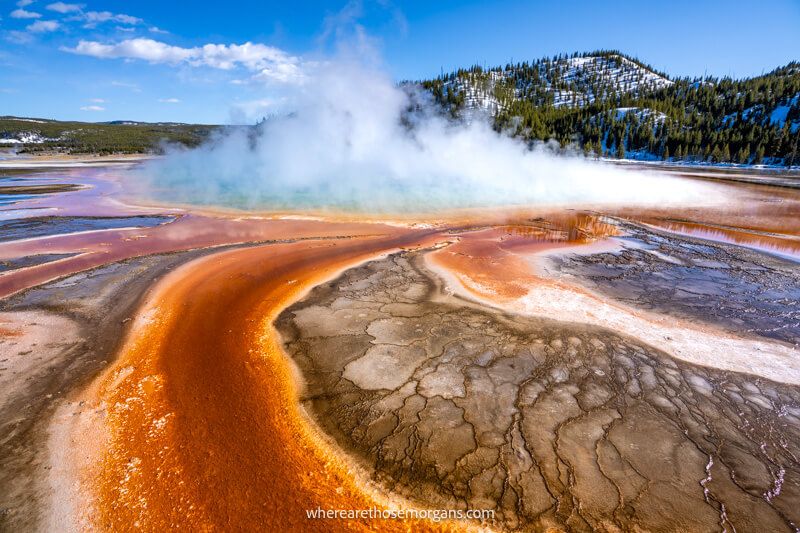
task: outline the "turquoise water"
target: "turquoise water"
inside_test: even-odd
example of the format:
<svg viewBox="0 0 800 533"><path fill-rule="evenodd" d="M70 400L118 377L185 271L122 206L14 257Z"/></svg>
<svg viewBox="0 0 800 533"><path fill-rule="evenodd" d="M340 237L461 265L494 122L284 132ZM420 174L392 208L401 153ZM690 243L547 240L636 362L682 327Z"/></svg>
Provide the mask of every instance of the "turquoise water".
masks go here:
<svg viewBox="0 0 800 533"><path fill-rule="evenodd" d="M500 205L509 206L535 203L536 196L529 191L517 191L502 187L488 188L457 181L418 180L412 184L405 180L382 179L362 180L352 183L325 182L310 186L295 186L283 183L248 183L247 177L240 180L219 180L197 181L171 180L163 175L154 181L155 186L139 188L137 195L165 203L223 207L246 210L368 212L373 213L418 213L440 210Z"/></svg>

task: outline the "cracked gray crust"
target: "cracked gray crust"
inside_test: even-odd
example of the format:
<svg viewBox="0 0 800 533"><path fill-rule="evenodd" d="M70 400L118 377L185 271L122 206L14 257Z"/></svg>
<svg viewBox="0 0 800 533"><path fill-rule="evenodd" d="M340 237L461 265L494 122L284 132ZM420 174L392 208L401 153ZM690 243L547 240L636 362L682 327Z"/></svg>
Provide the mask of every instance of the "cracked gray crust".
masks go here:
<svg viewBox="0 0 800 533"><path fill-rule="evenodd" d="M321 427L386 488L425 505L495 509L499 524L508 529L543 530L551 526L576 531L604 530L701 531L792 531L800 524L800 389L751 376L676 361L657 349L602 328L505 314L442 292L439 279L424 267L421 252L404 252L348 270L337 279L314 288L306 298L282 312L275 324L307 381L302 401Z"/></svg>
<svg viewBox="0 0 800 533"><path fill-rule="evenodd" d="M743 333L786 342L795 345L800 344L800 271L794 262L739 246L674 235L633 224L617 221L627 235L620 239L629 244L622 251L609 253L554 255L548 259L548 269L557 275L570 275L578 283L595 292L638 308L712 324L739 335Z"/></svg>

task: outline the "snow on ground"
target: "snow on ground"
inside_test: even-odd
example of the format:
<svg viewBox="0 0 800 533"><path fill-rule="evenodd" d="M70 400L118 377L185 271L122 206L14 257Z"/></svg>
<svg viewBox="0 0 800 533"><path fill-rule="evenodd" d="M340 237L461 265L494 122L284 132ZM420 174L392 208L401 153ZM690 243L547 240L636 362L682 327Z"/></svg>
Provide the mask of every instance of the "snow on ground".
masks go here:
<svg viewBox="0 0 800 533"><path fill-rule="evenodd" d="M672 81L623 57L617 56L606 57L598 56L559 59L549 63L540 62L534 65L539 68L539 82L517 81L514 93L516 99L535 92L537 88L551 94L554 106L583 106L593 103L597 96L594 90L624 92L635 95L656 90L671 85ZM514 70L496 70L482 73L469 73L444 84L457 93L465 93L465 109L482 109L494 114L505 106L495 95L495 87L501 82L514 80Z"/></svg>
<svg viewBox="0 0 800 533"><path fill-rule="evenodd" d="M43 136L37 132L17 132L12 134L13 136L6 138L0 138L0 145L5 144L40 144L46 142L62 140L59 138L48 138Z"/></svg>
<svg viewBox="0 0 800 533"><path fill-rule="evenodd" d="M19 118L15 117L9 120L21 121L19 122L43 123L46 123L47 121L35 119L25 118Z"/></svg>
<svg viewBox="0 0 800 533"><path fill-rule="evenodd" d="M621 107L616 109L616 114L617 120L621 120L631 113L633 113L640 122L647 118L653 117L657 124L662 122L667 118L666 114L648 108L630 107Z"/></svg>
<svg viewBox="0 0 800 533"><path fill-rule="evenodd" d="M600 88L609 86L613 87L619 92L635 94L657 90L673 84L670 80L627 59L619 56L610 57L579 57L562 60L554 64L554 70L561 70L560 80L568 84L573 83L584 89L578 92L559 90L554 91L554 106L572 105L576 99L579 106L593 103L596 97L592 90L592 83L599 83Z"/></svg>
<svg viewBox="0 0 800 533"><path fill-rule="evenodd" d="M782 128L788 117L789 110L800 102L800 92L791 99L777 106L770 114L770 122ZM791 131L794 132L800 128L800 120L795 120L791 126Z"/></svg>
<svg viewBox="0 0 800 533"><path fill-rule="evenodd" d="M783 127L788 117L789 112L792 107L800 103L800 92L790 99L783 100L773 109L769 113L769 123L778 127ZM742 111L742 119L749 120L753 114L762 115L766 112L762 104L758 104ZM732 113L725 116L722 121L724 125L729 126L737 119L737 113ZM800 120L794 120L791 125L791 130L793 133L800 130Z"/></svg>

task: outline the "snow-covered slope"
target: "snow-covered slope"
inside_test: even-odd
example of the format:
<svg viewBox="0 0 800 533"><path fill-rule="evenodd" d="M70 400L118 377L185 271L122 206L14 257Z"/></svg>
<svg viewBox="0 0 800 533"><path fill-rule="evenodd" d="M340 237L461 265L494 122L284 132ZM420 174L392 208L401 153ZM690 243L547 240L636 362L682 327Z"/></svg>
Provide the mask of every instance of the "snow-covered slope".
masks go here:
<svg viewBox="0 0 800 533"><path fill-rule="evenodd" d="M614 94L627 94L638 96L669 86L672 81L635 61L618 54L604 54L539 60L533 63L523 63L485 71L479 68L459 71L448 77L443 84L443 91L450 91L464 99L464 108L468 110L482 109L494 114L505 107L515 98L526 98L537 104L550 103L557 107L566 106L582 106L590 104L598 98Z"/></svg>
<svg viewBox="0 0 800 533"><path fill-rule="evenodd" d="M792 98L779 103L779 105L772 109L769 115L770 123L779 127L783 127L789 119L789 114L792 108L797 108L800 103L800 92ZM794 117L791 121L790 127L792 132L796 132L800 127L800 117Z"/></svg>
<svg viewBox="0 0 800 533"><path fill-rule="evenodd" d="M630 114L635 115L636 119L640 122L652 117L655 124L659 124L666 120L666 114L646 108L630 107L621 107L615 109L617 120L622 120Z"/></svg>
<svg viewBox="0 0 800 533"><path fill-rule="evenodd" d="M670 80L622 56L598 56L568 58L557 62L550 68L549 76L555 106L572 105L584 105L592 103L599 96L612 92L629 94L637 96L663 88L671 84Z"/></svg>
<svg viewBox="0 0 800 533"><path fill-rule="evenodd" d="M790 124L790 131L793 133L800 131L800 118L795 110L795 116L790 116L792 110L800 107L800 92L791 97L780 101L773 107L760 104L745 109L740 113L734 113L726 115L722 120L723 126L731 126L735 121L739 120L750 121L760 123L767 123L778 127L782 129L788 120Z"/></svg>
<svg viewBox="0 0 800 533"><path fill-rule="evenodd" d="M502 72L492 71L487 73L481 72L467 72L451 81L446 83L447 88L464 97L464 108L469 111L484 111L493 115L506 107L509 103L499 90L506 79Z"/></svg>
<svg viewBox="0 0 800 533"><path fill-rule="evenodd" d="M50 138L42 136L39 132L33 131L22 131L13 133L5 132L0 132L0 145L5 144L40 144L45 142L56 141L60 140L60 138Z"/></svg>

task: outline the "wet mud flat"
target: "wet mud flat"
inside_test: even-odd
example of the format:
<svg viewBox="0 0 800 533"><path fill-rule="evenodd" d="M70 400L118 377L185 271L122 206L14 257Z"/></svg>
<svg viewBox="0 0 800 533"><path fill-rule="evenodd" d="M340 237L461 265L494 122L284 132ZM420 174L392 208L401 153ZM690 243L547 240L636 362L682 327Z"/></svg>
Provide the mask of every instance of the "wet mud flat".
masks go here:
<svg viewBox="0 0 800 533"><path fill-rule="evenodd" d="M81 189L81 186L76 184L37 184L35 185L0 185L0 195L26 195L49 194L73 191Z"/></svg>
<svg viewBox="0 0 800 533"><path fill-rule="evenodd" d="M5 175L0 175L0 206L15 204L22 201L34 199L39 196L56 195L60 193L66 193L80 190L84 186L74 183L65 183L47 178L40 179L34 174L25 173L23 176Z"/></svg>
<svg viewBox="0 0 800 533"><path fill-rule="evenodd" d="M78 254L68 253L52 254L44 253L42 254L31 255L6 259L0 259L0 273L38 265L71 257Z"/></svg>
<svg viewBox="0 0 800 533"><path fill-rule="evenodd" d="M19 218L7 220L0 220L0 242L66 234L79 232L111 229L152 227L172 221L176 218L172 216L153 215L146 216L99 217L89 216L82 217L70 216L54 216Z"/></svg>
<svg viewBox="0 0 800 533"><path fill-rule="evenodd" d="M623 250L605 253L553 255L547 259L546 267L551 275L566 276L573 282L584 286L595 292L638 308L711 324L738 335L755 335L796 345L800 342L800 263L731 244L713 242L686 236L678 236L628 223L620 223L626 235L621 240L625 245Z"/></svg>
<svg viewBox="0 0 800 533"><path fill-rule="evenodd" d="M0 455L0 531L29 531L42 527L43 513L47 513L50 499L61 497L48 483L50 468L47 446L50 419L58 406L71 392L87 384L113 359L141 299L154 281L182 263L211 252L211 250L195 250L190 252L155 255L122 261L72 275L25 291L0 301Z"/></svg>
<svg viewBox="0 0 800 533"><path fill-rule="evenodd" d="M322 284L279 316L275 324L306 382L302 401L315 420L389 491L395 491L424 505L496 509L499 526L532 530L556 527L571 530L794 531L800 523L800 389L756 377L682 362L646 344L603 328L508 314L452 295L424 265L422 252L404 252L348 270L334 281Z"/></svg>

